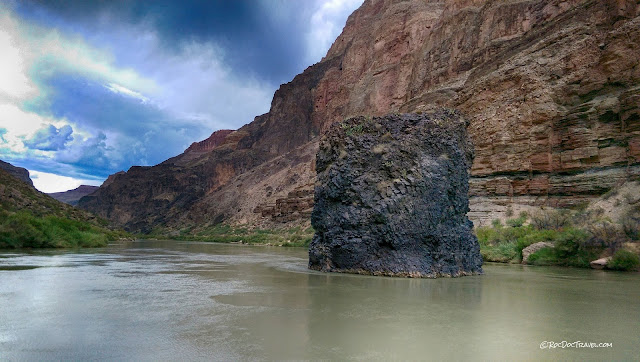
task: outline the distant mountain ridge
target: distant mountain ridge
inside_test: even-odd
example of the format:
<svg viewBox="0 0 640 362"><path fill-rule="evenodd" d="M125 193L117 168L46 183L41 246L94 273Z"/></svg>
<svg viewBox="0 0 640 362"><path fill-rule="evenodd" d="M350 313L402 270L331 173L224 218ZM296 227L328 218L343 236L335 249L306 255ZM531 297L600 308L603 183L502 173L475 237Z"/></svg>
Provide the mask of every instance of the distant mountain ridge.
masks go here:
<svg viewBox="0 0 640 362"><path fill-rule="evenodd" d="M75 189L70 190L62 192L48 193L48 195L59 201L63 202L70 205L75 206L81 198L94 192L100 188L97 186L81 185Z"/></svg>

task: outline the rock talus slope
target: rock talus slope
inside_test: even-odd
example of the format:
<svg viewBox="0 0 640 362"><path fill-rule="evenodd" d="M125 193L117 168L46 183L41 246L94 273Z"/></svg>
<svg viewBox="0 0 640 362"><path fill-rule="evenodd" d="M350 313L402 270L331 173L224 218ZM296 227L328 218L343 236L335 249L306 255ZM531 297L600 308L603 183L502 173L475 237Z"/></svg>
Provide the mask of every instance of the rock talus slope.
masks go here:
<svg viewBox="0 0 640 362"><path fill-rule="evenodd" d="M469 209L468 198L468 179L473 157L473 147L466 134L465 121L456 114L448 111L440 111L429 115L408 114L369 118L358 117L333 125L322 139L317 157L317 180L315 188L315 202L311 221L316 233L309 247L309 267L315 270L379 275L421 277L458 276L481 273L482 260L477 240L472 231L472 224L466 215Z"/></svg>
<svg viewBox="0 0 640 362"><path fill-rule="evenodd" d="M175 229L186 225L205 225L220 222L259 224L278 222L305 222L307 213L284 208L264 213L275 205L289 205L297 202L288 196L310 190L315 178L314 157L320 135L334 123L352 116L422 111L443 107L459 109L471 123L468 130L476 151L470 182L471 218L480 225L508 211L544 205L571 206L592 199L618 183L640 176L640 5L634 0L523 0L493 1L467 0L439 1L409 0L368 0L348 18L345 28L322 61L310 67L275 92L270 111L230 134L218 146L193 158L186 153L157 166L132 169L90 197L81 200L80 205L132 229L149 230L159 224Z"/></svg>

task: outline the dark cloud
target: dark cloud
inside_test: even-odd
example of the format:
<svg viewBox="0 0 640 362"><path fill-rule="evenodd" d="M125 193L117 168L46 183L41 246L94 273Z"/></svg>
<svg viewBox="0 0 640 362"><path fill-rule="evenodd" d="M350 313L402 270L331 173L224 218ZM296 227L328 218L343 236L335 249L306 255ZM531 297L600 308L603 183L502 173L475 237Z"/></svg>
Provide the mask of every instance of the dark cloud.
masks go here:
<svg viewBox="0 0 640 362"><path fill-rule="evenodd" d="M84 173L103 176L108 175L112 165L116 166L113 162L112 154L114 149L106 145L107 136L100 131L95 137L91 137L78 144L74 147L64 152L57 153L55 157L56 161L66 164L72 164L74 168L81 170Z"/></svg>
<svg viewBox="0 0 640 362"><path fill-rule="evenodd" d="M225 63L233 64L233 70L239 74L249 73L261 80L277 84L289 81L292 77L307 66L301 56L305 51L305 33L300 30L308 28L308 16L314 1L286 1L273 0L267 1L245 0L169 0L97 1L75 0L29 0L18 3L17 9L21 16L76 32L87 33L89 29L104 28L116 28L122 24L137 25L153 29L160 37L165 48L170 51L180 52L184 44L190 42L213 42L224 50Z"/></svg>
<svg viewBox="0 0 640 362"><path fill-rule="evenodd" d="M31 139L22 141L27 148L45 151L57 151L65 149L67 143L73 140L72 134L74 129L69 125L65 125L60 128L56 128L53 124L41 129L36 132Z"/></svg>
<svg viewBox="0 0 640 362"><path fill-rule="evenodd" d="M152 0L8 0L10 11L29 32L19 50L30 58L26 75L38 91L37 96L19 102L20 115L36 125L50 123L72 125L59 128L52 126L42 129L29 139L17 138L22 120L16 118L7 135L0 129L0 145L0 154L29 169L82 179L98 179L135 165L154 165L180 153L191 143L204 139L215 130L223 128L236 129L268 110L273 92L280 84L290 80L324 52L349 10L339 2L324 2L317 0ZM28 148L16 147L21 142Z"/></svg>

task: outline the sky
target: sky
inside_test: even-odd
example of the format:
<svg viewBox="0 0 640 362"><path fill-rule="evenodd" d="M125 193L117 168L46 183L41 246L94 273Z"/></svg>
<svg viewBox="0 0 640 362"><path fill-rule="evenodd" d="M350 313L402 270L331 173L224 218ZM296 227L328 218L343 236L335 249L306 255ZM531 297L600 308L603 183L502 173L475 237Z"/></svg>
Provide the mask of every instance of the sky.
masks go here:
<svg viewBox="0 0 640 362"><path fill-rule="evenodd" d="M363 0L20 0L2 0L0 4L0 159L29 170L35 186L42 192L66 191L82 184L100 185L107 176L135 165L155 165L182 152L193 142L203 140L217 129L236 129L268 111L274 91L308 66L320 61L342 29L349 14L362 4Z"/></svg>

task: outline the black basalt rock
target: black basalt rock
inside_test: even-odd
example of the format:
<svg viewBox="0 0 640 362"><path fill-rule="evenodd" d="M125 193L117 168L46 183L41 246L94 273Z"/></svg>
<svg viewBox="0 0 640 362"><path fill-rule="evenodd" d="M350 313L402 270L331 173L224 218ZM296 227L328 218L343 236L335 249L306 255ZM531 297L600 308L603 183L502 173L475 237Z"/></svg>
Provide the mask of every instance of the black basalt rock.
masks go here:
<svg viewBox="0 0 640 362"><path fill-rule="evenodd" d="M329 272L344 272L376 275L418 277L460 276L482 273L482 261L477 240L472 231L472 222L467 218L469 173L473 158L473 147L467 136L465 120L454 111L440 110L433 113L392 115L381 117L357 117L333 125L321 141L316 161L317 177L312 223L316 231L309 250L309 268Z"/></svg>

